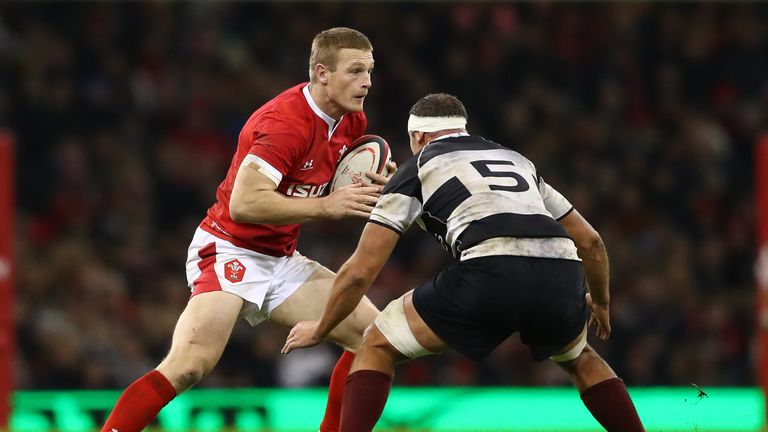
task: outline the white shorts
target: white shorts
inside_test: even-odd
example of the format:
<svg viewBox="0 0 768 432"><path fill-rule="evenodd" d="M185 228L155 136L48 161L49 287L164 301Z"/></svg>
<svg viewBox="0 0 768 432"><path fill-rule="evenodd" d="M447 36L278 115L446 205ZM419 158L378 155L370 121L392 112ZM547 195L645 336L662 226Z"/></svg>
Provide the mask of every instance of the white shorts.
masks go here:
<svg viewBox="0 0 768 432"><path fill-rule="evenodd" d="M223 291L235 294L246 301L241 315L253 326L269 318L270 313L292 294L316 272L324 267L318 263L305 257L297 252L291 257L275 257L238 247L227 241L213 235L198 227L188 250L186 269L187 280L193 296L206 292Z"/></svg>

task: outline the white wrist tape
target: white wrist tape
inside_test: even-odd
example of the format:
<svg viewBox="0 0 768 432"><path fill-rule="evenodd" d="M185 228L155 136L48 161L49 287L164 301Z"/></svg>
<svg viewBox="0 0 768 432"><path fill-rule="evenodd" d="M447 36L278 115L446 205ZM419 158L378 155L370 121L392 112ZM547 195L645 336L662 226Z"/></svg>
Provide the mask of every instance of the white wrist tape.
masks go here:
<svg viewBox="0 0 768 432"><path fill-rule="evenodd" d="M409 117L407 129L409 133L416 131L423 132L434 132L443 130L458 129L465 129L467 121L465 117L458 116L446 117L422 117L411 115Z"/></svg>

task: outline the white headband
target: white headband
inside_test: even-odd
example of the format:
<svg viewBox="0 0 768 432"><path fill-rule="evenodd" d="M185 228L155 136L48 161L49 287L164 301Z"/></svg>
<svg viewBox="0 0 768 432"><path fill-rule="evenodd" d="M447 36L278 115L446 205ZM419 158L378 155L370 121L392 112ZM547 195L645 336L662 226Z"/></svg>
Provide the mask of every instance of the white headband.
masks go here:
<svg viewBox="0 0 768 432"><path fill-rule="evenodd" d="M416 131L423 132L434 132L443 130L458 129L466 129L467 118L461 116L439 117L423 117L412 115L410 115L408 122L407 129L409 133Z"/></svg>

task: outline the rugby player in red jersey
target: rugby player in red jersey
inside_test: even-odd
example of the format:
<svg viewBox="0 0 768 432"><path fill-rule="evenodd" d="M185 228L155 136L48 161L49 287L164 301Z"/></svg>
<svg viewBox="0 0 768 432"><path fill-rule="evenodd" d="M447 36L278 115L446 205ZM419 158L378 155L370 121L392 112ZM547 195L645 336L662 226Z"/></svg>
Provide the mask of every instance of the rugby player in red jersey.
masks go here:
<svg viewBox="0 0 768 432"><path fill-rule="evenodd" d="M226 177L217 190L216 203L210 208L195 234L188 251L186 271L192 295L176 326L170 351L158 367L134 382L124 391L102 429L107 432L135 432L145 428L169 401L201 380L218 362L237 319L242 316L253 326L266 319L287 326L319 318L333 283L334 273L295 251L301 223L317 219L337 219L347 217L368 217L382 189L376 185L353 185L325 194L337 163L349 143L364 134L367 124L362 106L370 88L374 63L371 44L365 35L350 28L334 28L319 33L313 40L309 62L310 81L290 88L265 104L251 115L239 135L238 146ZM365 297L351 315L328 335L345 349L331 377L326 414L319 428L324 431L337 431L344 381L365 328L373 321L379 310ZM370 178L379 185L386 183L386 177L371 173Z"/></svg>

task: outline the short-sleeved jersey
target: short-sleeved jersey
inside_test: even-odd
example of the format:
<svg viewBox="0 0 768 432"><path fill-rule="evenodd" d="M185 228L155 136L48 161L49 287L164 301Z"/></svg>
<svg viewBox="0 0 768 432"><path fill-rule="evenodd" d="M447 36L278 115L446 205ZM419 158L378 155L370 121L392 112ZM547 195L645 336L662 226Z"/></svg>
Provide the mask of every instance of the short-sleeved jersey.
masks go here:
<svg viewBox="0 0 768 432"><path fill-rule="evenodd" d="M364 113L347 113L337 122L321 111L310 96L308 83L302 83L287 90L265 104L251 115L240 132L237 149L226 177L217 189L216 202L208 211L200 226L205 230L238 246L272 256L291 256L295 250L300 229L300 224L279 225L236 223L231 220L229 206L232 189L238 170L243 163L254 163L259 171L275 183L277 192L290 197L301 198L317 197L324 195L340 158L351 141L363 135L367 125Z"/></svg>
<svg viewBox="0 0 768 432"><path fill-rule="evenodd" d="M387 184L369 220L402 234L414 222L435 236L439 243L457 259L467 259L475 256L500 255L514 255L578 260L575 245L559 221L574 209L568 201L537 174L534 164L517 152L482 138L465 134L453 134L438 138L427 145L420 153L403 164ZM480 253L471 254L473 247L493 238L504 238L503 251L486 248Z"/></svg>

